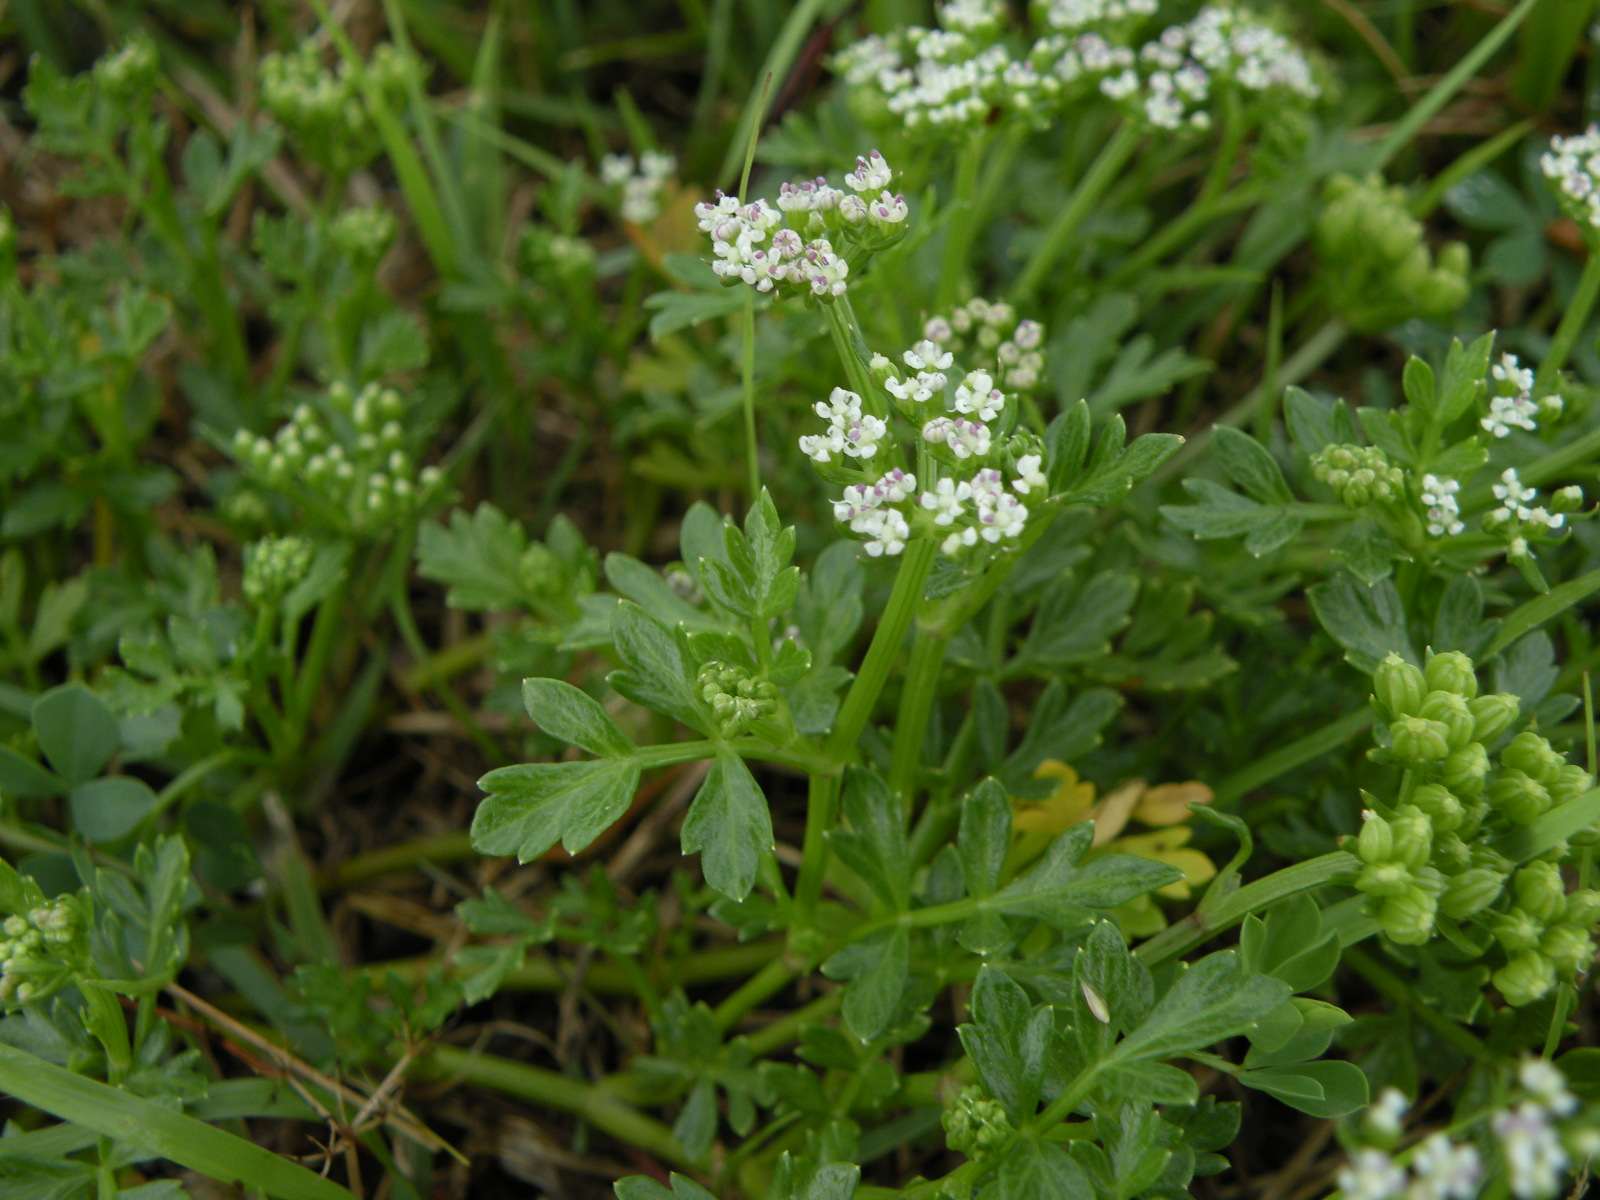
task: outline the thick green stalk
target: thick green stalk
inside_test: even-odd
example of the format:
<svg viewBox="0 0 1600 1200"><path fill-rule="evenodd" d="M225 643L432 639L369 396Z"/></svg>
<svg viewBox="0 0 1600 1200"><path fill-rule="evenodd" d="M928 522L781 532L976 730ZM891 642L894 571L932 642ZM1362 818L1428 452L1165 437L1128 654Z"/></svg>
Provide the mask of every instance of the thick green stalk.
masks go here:
<svg viewBox="0 0 1600 1200"><path fill-rule="evenodd" d="M1070 240L1140 144L1141 134L1137 126L1124 122L1104 145L1064 207L1060 211L1019 277L1013 291L1015 299L1022 301L1031 299L1066 250Z"/></svg>
<svg viewBox="0 0 1600 1200"><path fill-rule="evenodd" d="M1215 789L1215 801L1219 807L1227 807L1251 791L1268 783L1299 766L1335 749L1368 728L1375 719L1371 710L1363 709L1348 715L1257 760L1223 780Z"/></svg>
<svg viewBox="0 0 1600 1200"><path fill-rule="evenodd" d="M741 374L746 450L748 493L752 504L760 495L760 476L755 409L755 315L754 292L746 300L741 319Z"/></svg>
<svg viewBox="0 0 1600 1200"><path fill-rule="evenodd" d="M629 1106L603 1085L589 1084L560 1073L514 1061L440 1045L417 1060L412 1072L420 1077L460 1081L490 1088L551 1109L572 1113L611 1136L674 1165L687 1168L695 1165L668 1127Z"/></svg>
<svg viewBox="0 0 1600 1200"><path fill-rule="evenodd" d="M910 810L932 708L937 697L939 677L948 641L946 637L919 628L914 642L904 683L893 743L889 784L893 791L901 797L903 810Z"/></svg>
<svg viewBox="0 0 1600 1200"><path fill-rule="evenodd" d="M969 135L959 154L953 193L947 207L949 215L946 225L946 237L939 281L935 299L935 312L948 312L958 299L969 256L974 227L976 200L981 166L988 139L986 129L981 129Z"/></svg>
<svg viewBox="0 0 1600 1200"><path fill-rule="evenodd" d="M1600 254L1591 252L1586 262L1575 293L1564 312L1551 344L1538 370L1536 390L1542 391L1551 388L1560 369L1564 366L1585 326L1600 295Z"/></svg>

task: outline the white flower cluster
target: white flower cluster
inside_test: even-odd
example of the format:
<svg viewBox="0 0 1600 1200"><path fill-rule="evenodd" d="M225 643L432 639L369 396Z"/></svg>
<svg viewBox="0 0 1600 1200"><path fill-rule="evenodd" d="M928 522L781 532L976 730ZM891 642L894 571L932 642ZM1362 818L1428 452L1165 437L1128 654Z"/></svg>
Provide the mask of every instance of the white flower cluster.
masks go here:
<svg viewBox="0 0 1600 1200"><path fill-rule="evenodd" d="M890 38L872 37L853 44L836 56L835 67L859 94L872 100L905 130L949 131L970 129L987 122L996 108L1015 115L1038 117L1095 91L1126 108L1132 117L1162 130L1209 127L1208 103L1218 86L1311 100L1321 94L1309 61L1283 35L1242 10L1221 4L1204 7L1192 21L1165 29L1156 39L1136 47L1128 39L1140 22L1157 11L1157 0L1052 0L1035 6L1046 32L1019 58L996 39L999 23L985 3L943 5L940 28L911 27Z"/></svg>
<svg viewBox="0 0 1600 1200"><path fill-rule="evenodd" d="M319 516L340 529L378 533L392 526L396 518L420 508L439 493L444 481L438 468L430 466L418 471L406 447L405 403L397 391L370 383L356 395L341 383L329 389L326 406L337 419L330 421L309 404L298 404L290 420L270 439L239 430L231 443L233 455L264 487L309 504L309 516Z"/></svg>
<svg viewBox="0 0 1600 1200"><path fill-rule="evenodd" d="M941 464L944 473L919 490L917 477L896 466L869 482L849 484L835 506L836 518L865 540L867 554L876 557L901 554L915 526L940 539L941 551L952 557L980 544L999 545L1022 534L1030 513L1022 498L1047 488L1042 457L1025 437L1006 447L997 441L989 425L1003 416L1008 398L989 369L957 371L953 352L937 339L956 340L953 322L940 318L928 323L928 335L903 353L899 365L882 355L873 355L871 371L923 444L926 461ZM827 402L817 404L814 411L829 424L825 433L800 438L800 447L812 459L837 471L851 460L871 460L892 444L888 421L869 412L861 396L837 387ZM996 323L979 301L986 323L974 324L970 305L961 309L964 331L1001 329L984 343L990 353L1017 340L1014 314ZM928 405L942 396L943 412L928 413ZM1009 461L1015 473L1009 482L1000 467ZM999 340L1011 332L1012 342Z"/></svg>
<svg viewBox="0 0 1600 1200"><path fill-rule="evenodd" d="M1488 1125L1504 1162L1511 1194L1521 1200L1546 1200L1556 1194L1576 1158L1585 1158L1595 1132L1574 1120L1563 1130L1557 1120L1574 1117L1579 1106L1559 1068L1542 1059L1526 1059L1517 1077L1526 1098L1516 1106L1494 1113ZM1444 1133L1434 1133L1413 1149L1409 1170L1381 1149L1366 1148L1353 1154L1348 1165L1340 1171L1336 1182L1346 1200L1473 1200L1487 1181L1483 1157L1472 1143L1455 1143ZM1404 1096L1388 1088L1368 1111L1367 1126L1389 1143L1398 1135L1398 1120L1408 1106Z"/></svg>
<svg viewBox="0 0 1600 1200"><path fill-rule="evenodd" d="M1541 171L1556 189L1560 203L1570 216L1588 229L1591 235L1600 233L1600 125L1591 125L1584 133L1566 137L1558 136L1552 139L1549 150L1540 158Z"/></svg>
<svg viewBox="0 0 1600 1200"><path fill-rule="evenodd" d="M934 316L924 324L924 337L938 346L965 353L972 345L981 356L992 357L1000 386L1011 391L1030 392L1042 382L1044 327L1035 320L1018 320L1015 309L1007 303L975 298L958 307L948 317Z"/></svg>
<svg viewBox="0 0 1600 1200"><path fill-rule="evenodd" d="M1279 93L1313 101L1321 94L1309 62L1286 37L1244 11L1221 5L1206 6L1188 23L1170 27L1139 49L1141 79L1130 72L1102 82L1101 90L1118 99L1137 99L1142 117L1158 129L1205 128L1211 123L1207 104L1215 87L1230 85L1250 94Z"/></svg>
<svg viewBox="0 0 1600 1200"><path fill-rule="evenodd" d="M1464 531L1465 526L1460 517L1460 509L1457 495L1461 487L1458 480L1428 473L1423 476L1421 498L1427 509L1427 530L1431 537L1457 536Z"/></svg>
<svg viewBox="0 0 1600 1200"><path fill-rule="evenodd" d="M1506 438L1514 427L1533 433L1540 415L1552 417L1559 415L1565 406L1560 395L1547 395L1536 403L1532 395L1536 375L1531 369L1522 367L1516 355L1505 352L1491 370L1491 393L1489 411L1480 421L1481 427L1497 438Z"/></svg>
<svg viewBox="0 0 1600 1200"><path fill-rule="evenodd" d="M1565 513L1548 511L1544 506L1533 503L1539 498L1536 489L1522 484L1515 468L1507 468L1502 472L1499 483L1494 484L1492 490L1500 505L1489 514L1486 524L1497 527L1513 522L1546 528L1552 531L1561 529L1565 522Z"/></svg>
<svg viewBox="0 0 1600 1200"><path fill-rule="evenodd" d="M670 154L646 150L637 161L629 154L609 154L600 163L600 179L606 186L621 190L621 214L626 221L635 224L649 223L659 215L661 195L677 168L676 159Z"/></svg>
<svg viewBox="0 0 1600 1200"><path fill-rule="evenodd" d="M1044 23L1058 32L1075 33L1108 25L1137 20L1154 15L1159 10L1159 0L1049 0L1044 4L1042 15Z"/></svg>
<svg viewBox="0 0 1600 1200"><path fill-rule="evenodd" d="M888 190L894 174L883 156L875 149L843 178L849 192L831 186L824 178L782 184L776 202L760 199L741 205L737 198L719 193L716 201L697 203L695 210L700 229L710 235L714 254L713 269L723 280L742 282L762 292L779 291L828 298L845 294L850 264L828 235L869 245L897 236L910 211L903 197Z"/></svg>

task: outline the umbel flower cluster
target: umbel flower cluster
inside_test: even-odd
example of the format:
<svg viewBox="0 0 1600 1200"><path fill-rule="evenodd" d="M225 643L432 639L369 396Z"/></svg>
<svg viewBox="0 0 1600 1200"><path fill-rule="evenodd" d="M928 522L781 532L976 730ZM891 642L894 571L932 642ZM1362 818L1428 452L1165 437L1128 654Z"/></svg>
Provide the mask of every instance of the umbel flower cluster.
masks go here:
<svg viewBox="0 0 1600 1200"><path fill-rule="evenodd" d="M826 301L846 294L850 269L849 252L871 253L898 240L909 211L903 196L888 191L894 173L882 155L874 149L844 177L845 190L831 186L825 178L783 183L776 201L759 199L746 203L719 192L716 200L695 205L700 229L712 237L713 271L727 283L745 283L760 292L812 296Z"/></svg>
<svg viewBox="0 0 1600 1200"><path fill-rule="evenodd" d="M1587 971L1596 951L1589 932L1600 917L1600 891L1580 890L1567 894L1560 870L1566 847L1518 868L1492 847L1496 835L1530 825L1553 808L1577 799L1593 787L1594 777L1556 751L1547 739L1528 729L1507 737L1518 719L1519 701L1508 693L1480 694L1472 660L1460 652L1430 653L1423 669L1391 653L1374 674L1374 703L1381 716L1375 757L1405 768L1399 794L1386 800L1370 796L1355 850L1364 864L1355 886L1370 898L1383 934L1400 945L1423 945L1435 937L1441 917L1483 933L1497 945L1501 964L1491 978L1509 1005L1522 1006L1543 997L1559 980Z"/></svg>
<svg viewBox="0 0 1600 1200"><path fill-rule="evenodd" d="M1363 1131L1372 1144L1355 1152L1335 1181L1346 1200L1472 1200L1482 1194L1491 1170L1502 1170L1511 1195L1521 1200L1546 1200L1557 1195L1569 1174L1589 1161L1600 1148L1600 1133L1591 1114L1583 1111L1560 1068L1544 1059L1524 1059L1516 1075L1522 1099L1489 1115L1486 1126L1492 1140L1487 1155L1466 1136L1458 1140L1443 1132L1432 1133L1411 1151L1409 1167L1389 1153L1399 1140L1410 1101L1395 1088L1386 1089L1368 1110Z"/></svg>
<svg viewBox="0 0 1600 1200"><path fill-rule="evenodd" d="M270 605L283 597L302 580L310 569L314 551L312 543L302 537L290 536L264 538L245 547L242 589L246 598L258 606Z"/></svg>
<svg viewBox="0 0 1600 1200"><path fill-rule="evenodd" d="M1413 317L1441 318L1459 309L1470 293L1470 252L1463 242L1448 243L1435 256L1427 246L1423 225L1410 213L1405 188L1385 185L1378 175L1360 179L1338 174L1328 181L1315 233L1319 253L1327 266L1334 308L1360 329L1383 329Z"/></svg>
<svg viewBox="0 0 1600 1200"><path fill-rule="evenodd" d="M659 216L661 195L677 168L676 158L670 154L647 150L636 159L628 154L610 154L602 159L599 172L602 183L620 192L620 213L629 223L644 224Z"/></svg>
<svg viewBox="0 0 1600 1200"><path fill-rule="evenodd" d="M86 928L78 901L70 896L48 902L39 894L28 912L9 915L0 926L0 999L0 1006L25 1003L42 998L69 982L85 952Z"/></svg>
<svg viewBox="0 0 1600 1200"><path fill-rule="evenodd" d="M1018 38L1006 36L1006 7L995 0L960 0L937 6L937 28L911 27L888 37L870 37L854 43L835 58L835 68L852 88L852 99L868 119L875 117L913 132L950 133L982 127L995 113L1042 121L1084 98L1098 97L1123 108L1134 121L1162 130L1207 129L1216 97L1225 92L1303 102L1315 99L1320 91L1309 61L1284 36L1247 11L1224 4L1208 5L1187 22L1170 26L1140 45L1134 37L1158 8L1154 0L1053 0L1033 5L1042 34L1024 48Z"/></svg>
<svg viewBox="0 0 1600 1200"><path fill-rule="evenodd" d="M1042 373L1043 328L1033 321L1018 321L1009 306L974 300L951 317L935 316L926 322L921 339L894 360L878 353L869 363L874 386L867 397L840 387L814 409L827 424L822 432L800 438L800 448L837 482L852 480L834 506L836 518L864 540L867 553L873 557L900 554L916 529L938 537L942 553L955 558L980 545L997 546L1020 536L1030 513L1023 499L1046 489L1041 448L1030 435L999 436L996 431L1015 422L1014 402L999 381L1016 376L1031 387ZM982 362L969 370L957 367L954 346L960 344L969 363Z"/></svg>
<svg viewBox="0 0 1600 1200"><path fill-rule="evenodd" d="M357 394L341 383L331 386L321 411L306 402L297 406L290 420L270 439L239 430L230 446L234 457L257 486L304 506L311 517L333 531L378 534L405 515L420 510L442 493L442 473L432 465L419 470L407 448L404 401L397 391L370 383Z"/></svg>
<svg viewBox="0 0 1600 1200"><path fill-rule="evenodd" d="M1552 184L1562 209L1583 228L1586 239L1593 242L1600 238L1600 125L1590 125L1582 134L1553 137L1549 149L1540 159L1541 172Z"/></svg>
<svg viewBox="0 0 1600 1200"><path fill-rule="evenodd" d="M309 40L292 53L265 55L260 66L262 106L289 132L303 152L324 169L342 175L362 165L377 152L380 140L363 96L358 70L388 100L401 103L409 89L422 81L423 67L419 59L388 43L378 45L363 65L353 69L347 61L334 71L323 65L321 48Z"/></svg>

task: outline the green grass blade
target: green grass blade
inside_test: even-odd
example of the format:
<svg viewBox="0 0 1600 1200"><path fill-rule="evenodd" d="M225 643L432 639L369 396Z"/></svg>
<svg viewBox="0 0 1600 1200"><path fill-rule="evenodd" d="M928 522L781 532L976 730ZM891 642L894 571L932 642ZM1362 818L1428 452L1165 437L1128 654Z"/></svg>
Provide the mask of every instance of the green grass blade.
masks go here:
<svg viewBox="0 0 1600 1200"><path fill-rule="evenodd" d="M70 1072L24 1051L0 1044L0 1090L22 1102L110 1138L145 1147L175 1163L225 1183L238 1183L284 1200L354 1200L349 1190L261 1147L181 1113Z"/></svg>
<svg viewBox="0 0 1600 1200"><path fill-rule="evenodd" d="M1596 570L1552 588L1549 592L1526 602L1509 614L1482 657L1489 658L1505 649L1523 636L1586 599L1600 589L1600 570Z"/></svg>

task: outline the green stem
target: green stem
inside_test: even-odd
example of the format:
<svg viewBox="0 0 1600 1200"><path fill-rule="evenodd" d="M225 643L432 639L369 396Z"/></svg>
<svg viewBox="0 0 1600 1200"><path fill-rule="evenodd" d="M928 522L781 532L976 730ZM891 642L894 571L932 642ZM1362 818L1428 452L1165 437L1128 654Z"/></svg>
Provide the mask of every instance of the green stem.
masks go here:
<svg viewBox="0 0 1600 1200"><path fill-rule="evenodd" d="M1313 760L1343 744L1369 727L1374 719L1372 711L1364 709L1350 714L1255 761L1224 779L1215 789L1215 802L1219 808L1227 807L1250 792L1278 778L1296 767Z"/></svg>
<svg viewBox="0 0 1600 1200"><path fill-rule="evenodd" d="M1072 237L1137 148L1142 137L1136 125L1125 121L1102 148L1064 207L1059 213L1020 275L1014 288L1014 297L1020 301L1031 299L1065 250Z"/></svg>
<svg viewBox="0 0 1600 1200"><path fill-rule="evenodd" d="M932 709L937 696L939 677L948 641L946 637L919 628L914 642L904 682L894 738L889 782L892 790L901 797L903 809L909 812Z"/></svg>
<svg viewBox="0 0 1600 1200"><path fill-rule="evenodd" d="M742 314L741 330L742 350L742 381L748 488L749 498L753 504L760 494L760 476L755 411L755 306L753 293L747 298Z"/></svg>
<svg viewBox="0 0 1600 1200"><path fill-rule="evenodd" d="M760 970L717 1006L713 1014L717 1028L725 1033L757 1006L786 987L796 978L798 971L788 958L780 957L767 962Z"/></svg>
<svg viewBox="0 0 1600 1200"><path fill-rule="evenodd" d="M602 1084L589 1084L560 1073L501 1058L447 1046L436 1046L417 1062L412 1073L420 1077L464 1082L489 1088L552 1109L574 1114L608 1135L679 1167L691 1167L695 1165L668 1127L632 1108Z"/></svg>
<svg viewBox="0 0 1600 1200"><path fill-rule="evenodd" d="M950 310L957 301L970 252L974 228L975 202L984 152L987 142L987 129L983 128L968 136L959 154L953 193L948 207L949 213L940 277L935 299L935 310L942 313Z"/></svg>
<svg viewBox="0 0 1600 1200"><path fill-rule="evenodd" d="M1600 295L1600 254L1591 253L1586 262L1575 293L1564 312L1551 344L1538 370L1535 389L1541 392L1550 390L1560 370L1567 360L1585 326Z"/></svg>

